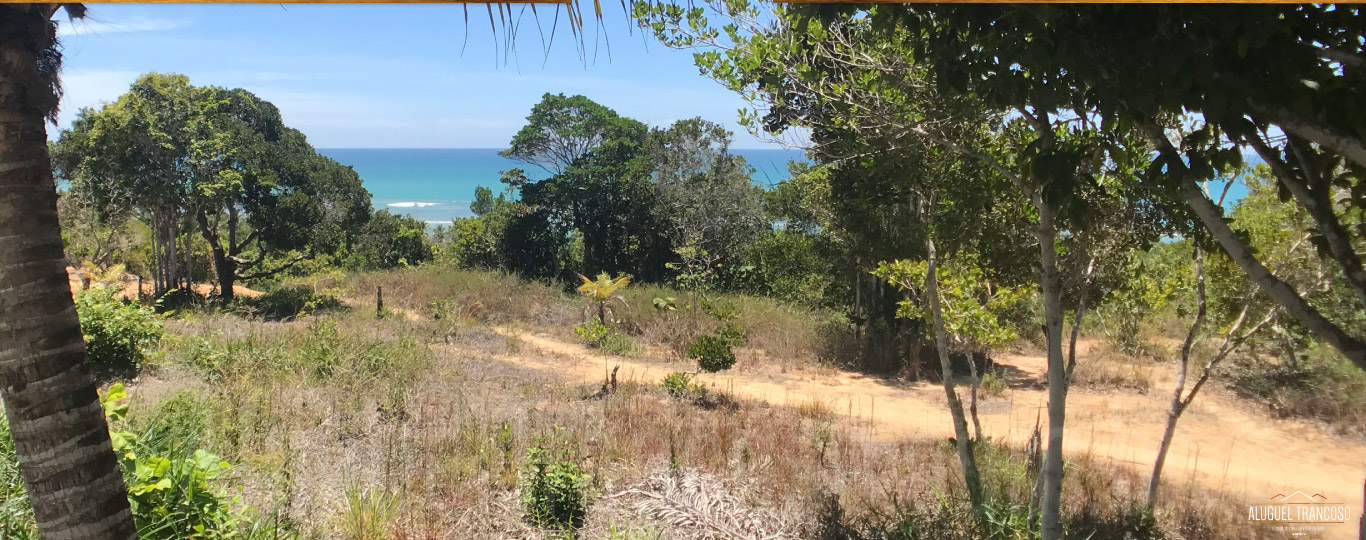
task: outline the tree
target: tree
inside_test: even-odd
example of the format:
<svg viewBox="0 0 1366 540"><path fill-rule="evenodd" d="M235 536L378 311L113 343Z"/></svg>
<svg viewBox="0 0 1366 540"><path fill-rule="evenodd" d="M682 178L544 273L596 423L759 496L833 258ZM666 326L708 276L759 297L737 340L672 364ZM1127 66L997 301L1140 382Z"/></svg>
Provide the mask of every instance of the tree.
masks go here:
<svg viewBox="0 0 1366 540"><path fill-rule="evenodd" d="M923 37L919 55L941 72L940 83L946 92L980 97L991 106L1008 107L1023 105L1046 111L1083 105L1096 127L1108 137L1127 137L1137 127L1156 152L1147 156L1147 173L1135 176L1189 222L1215 241L1248 276L1314 336L1336 348L1359 367L1366 369L1366 340L1325 317L1320 310L1272 272L1225 222L1221 211L1202 190L1199 183L1236 169L1242 162L1241 148L1255 151L1271 166L1279 184L1313 218L1316 248L1338 264L1343 279L1357 294L1358 310L1366 308L1366 277L1358 247L1365 232L1359 225L1366 202L1366 185L1361 180L1366 161L1365 113L1352 105L1362 93L1366 23L1358 6L1327 4L1282 6L1091 6L1063 12L1056 6L989 6L985 5L881 6L872 12L873 24L882 27L905 27ZM851 6L798 8L823 18L845 18L856 8ZM1170 130L1187 120L1196 125L1177 141ZM1187 236L1198 233L1187 224Z"/></svg>
<svg viewBox="0 0 1366 540"><path fill-rule="evenodd" d="M743 157L728 153L731 134L721 125L698 118L679 120L666 129L658 129L651 133L650 141L654 183L657 191L659 220L668 227L668 236L675 249L684 248L706 255L703 265L725 282L731 282L747 247L751 245L761 232L769 228L760 201L762 190L750 181L752 170Z"/></svg>
<svg viewBox="0 0 1366 540"><path fill-rule="evenodd" d="M470 204L470 208L476 217L481 217L493 210L495 205L491 189L484 186L477 186L475 192L475 200Z"/></svg>
<svg viewBox="0 0 1366 540"><path fill-rule="evenodd" d="M349 264L356 267L370 269L384 269L416 265L431 259L433 252L426 234L426 223L407 215L395 215L386 210L377 211L356 237Z"/></svg>
<svg viewBox="0 0 1366 540"><path fill-rule="evenodd" d="M108 215L135 210L147 218L166 250L157 250L163 267L179 268L174 239L182 228L187 236L195 229L209 245L222 299L232 299L235 281L267 277L283 271L321 251L336 251L369 219L369 196L355 171L318 154L299 131L284 126L277 108L244 90L193 86L185 76L154 74L142 75L120 99L97 110L84 109L70 131L64 131L57 146L63 159L58 171L72 182L73 190L100 203ZM160 291L189 275L175 270L159 278ZM273 262L272 257L286 254L285 259Z"/></svg>
<svg viewBox="0 0 1366 540"><path fill-rule="evenodd" d="M1033 236L1039 251L1038 281L1044 302L1049 365L1049 447L1043 470L1043 525L1047 539L1060 535L1061 456L1067 380L1062 346L1063 288L1059 274L1058 231L1080 228L1090 206L1082 202L1086 186L1098 186L1107 169L1129 164L1132 145L1101 140L1090 126L1072 120L1085 114L1059 115L1053 111L1020 106L986 107L974 97L938 93L940 74L917 60L914 48L920 37L904 28L871 25L868 17L843 16L811 21L790 17L780 8L773 22L760 24L757 11L743 3L713 4L713 9L734 22L718 30L707 25L703 8L687 10L674 6L650 6L637 3L637 13L668 46L713 48L695 55L702 71L756 103L754 112L744 112L741 120L775 133L795 125L811 128L813 144L838 160L863 164L871 155L901 152L916 156L936 156L921 149L928 147L978 163L989 175L961 175L958 182L920 184L931 188L921 196L933 198L934 189L955 186L963 193L991 192L970 186L975 178L998 178L1014 188L1033 207ZM906 175L908 160L887 164ZM926 253L932 252L934 237L925 235ZM956 203L973 199L969 197L946 197ZM936 279L931 272L926 284Z"/></svg>
<svg viewBox="0 0 1366 540"><path fill-rule="evenodd" d="M86 365L87 356L69 287L56 208L56 195L46 141L45 121L54 120L59 93L57 76L61 58L56 41L55 4L17 4L0 6L0 140L0 167L7 186L0 193L0 289L3 293L0 323L7 339L0 349L0 394L12 431L16 454L40 534L50 540L92 538L131 539L136 537L125 486L111 443L95 385ZM69 16L80 17L85 11L78 5L66 5Z"/></svg>
<svg viewBox="0 0 1366 540"><path fill-rule="evenodd" d="M500 155L538 166L553 174L559 174L578 159L605 141L620 135L618 130L623 129L622 119L616 112L581 95L567 97L563 94L553 94L545 93L540 102L533 106L531 113L527 118L528 123L515 134L507 149L500 151Z"/></svg>
<svg viewBox="0 0 1366 540"><path fill-rule="evenodd" d="M578 276L582 282L577 289L579 293L585 296L589 301L586 312L591 313L596 316L598 321L605 326L611 324L607 314L615 312L614 306L626 307L625 297L615 293L627 286L630 280L630 276L620 276L614 279L608 273L601 273L594 280L582 275Z"/></svg>

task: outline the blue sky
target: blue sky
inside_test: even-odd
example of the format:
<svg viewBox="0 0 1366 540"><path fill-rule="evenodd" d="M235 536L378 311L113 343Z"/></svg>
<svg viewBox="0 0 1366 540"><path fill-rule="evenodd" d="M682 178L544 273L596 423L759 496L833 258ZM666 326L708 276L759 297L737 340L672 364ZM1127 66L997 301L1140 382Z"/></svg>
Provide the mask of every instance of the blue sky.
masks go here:
<svg viewBox="0 0 1366 540"><path fill-rule="evenodd" d="M735 134L735 148L778 148L773 142L756 139L735 123L742 99L699 74L690 52L666 49L631 23L617 3L605 2L602 28L588 27L585 42L590 60L581 61L563 13L549 55L544 54L531 11L525 12L514 55L505 60L489 26L484 5L470 5L468 29L462 5L404 4L375 5L335 4L169 4L147 5L91 4L87 20L68 22L58 14L64 55L63 82L66 91L58 126L67 127L79 109L117 98L139 74L150 71L186 73L194 84L245 88L280 107L286 123L303 131L316 147L504 147L543 92L581 94L650 125L663 125L697 115L727 125ZM549 40L553 14L543 5L538 19ZM592 57L595 37L598 43L596 61Z"/></svg>

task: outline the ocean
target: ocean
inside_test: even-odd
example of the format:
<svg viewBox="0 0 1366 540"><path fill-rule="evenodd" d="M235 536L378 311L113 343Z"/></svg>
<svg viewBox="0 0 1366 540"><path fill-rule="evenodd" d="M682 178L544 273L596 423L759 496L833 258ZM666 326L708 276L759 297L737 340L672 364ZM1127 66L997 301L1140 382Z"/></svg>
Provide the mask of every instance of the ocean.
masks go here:
<svg viewBox="0 0 1366 540"><path fill-rule="evenodd" d="M433 149L380 149L334 148L317 150L322 154L355 169L372 195L372 202L376 209L387 209L392 212L410 215L431 225L447 225L455 219L474 215L469 209L476 187L486 186L498 193L505 187L499 182L500 171L521 167L534 179L544 179L550 175L538 167L500 156L497 149L467 148ZM788 177L786 163L790 160L806 160L800 150L772 149L752 150L735 149L733 153L743 156L756 169L752 177L755 184L762 186L774 184Z"/></svg>

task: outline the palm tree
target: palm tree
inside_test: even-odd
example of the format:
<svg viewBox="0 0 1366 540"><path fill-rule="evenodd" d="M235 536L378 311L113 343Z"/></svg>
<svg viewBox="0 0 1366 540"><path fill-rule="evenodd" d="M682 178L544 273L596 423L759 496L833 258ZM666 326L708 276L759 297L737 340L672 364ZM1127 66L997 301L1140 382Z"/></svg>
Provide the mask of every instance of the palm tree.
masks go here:
<svg viewBox="0 0 1366 540"><path fill-rule="evenodd" d="M629 276L623 276L613 279L608 273L600 273L595 281L579 274L583 283L576 289L591 301L587 307L585 315L596 313L597 319L604 325L609 324L608 313L615 315L614 306L626 306L625 298L615 292L626 286L629 282Z"/></svg>
<svg viewBox="0 0 1366 540"><path fill-rule="evenodd" d="M61 58L56 46L54 15L58 4L0 4L0 337L0 395L11 425L16 453L40 534L47 540L103 538L122 539L137 538L123 481L92 376L86 368L86 352L69 285L56 207L57 196L48 153L45 122L54 118L60 92L56 78ZM84 14L80 4L65 6L72 18Z"/></svg>

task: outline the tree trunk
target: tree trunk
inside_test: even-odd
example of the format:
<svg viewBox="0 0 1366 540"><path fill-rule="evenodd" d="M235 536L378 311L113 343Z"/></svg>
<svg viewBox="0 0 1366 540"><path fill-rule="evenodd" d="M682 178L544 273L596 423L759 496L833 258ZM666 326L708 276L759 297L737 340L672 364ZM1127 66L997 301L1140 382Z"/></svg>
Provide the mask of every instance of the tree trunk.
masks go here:
<svg viewBox="0 0 1366 540"><path fill-rule="evenodd" d="M219 290L219 298L225 302L230 302L234 297L234 286L237 275L238 263L223 245L219 234L204 212L197 212L196 217L201 233L210 247ZM229 246L233 246L232 242L235 241L235 235L231 235L229 239Z"/></svg>
<svg viewBox="0 0 1366 540"><path fill-rule="evenodd" d="M926 289L927 301L930 305L937 349L942 371L942 379L954 426L957 451L974 514L980 519L983 515L983 497L979 473L976 462L962 404L956 393L948 347L947 338L938 291L937 274L937 253L931 233L926 235L927 262Z"/></svg>
<svg viewBox="0 0 1366 540"><path fill-rule="evenodd" d="M47 540L136 538L125 486L93 380L87 369L85 348L70 291L56 206L57 195L50 167L44 121L56 104L50 83L56 75L52 57L56 39L51 6L18 4L0 7L0 312L0 393L12 431L16 454L40 534Z"/></svg>
<svg viewBox="0 0 1366 540"><path fill-rule="evenodd" d="M1283 307L1294 318L1318 338L1338 349L1348 359L1361 369L1366 370L1366 342L1345 332L1341 327L1326 319L1288 284L1276 277L1259 261L1246 244L1229 226L1224 220L1221 212L1206 196L1195 180L1187 176L1181 180L1180 188L1182 195L1211 234L1230 257L1261 290Z"/></svg>
<svg viewBox="0 0 1366 540"><path fill-rule="evenodd" d="M1056 232L1053 220L1054 209L1037 191L1033 196L1039 219L1037 235L1041 254L1040 283L1044 299L1045 315L1044 331L1047 343L1049 401L1048 406L1049 427L1047 448L1042 471L1044 489L1042 507L1041 530L1043 540L1057 540L1061 538L1060 498L1063 475L1062 448L1063 442L1067 385L1061 338L1063 320L1061 294L1057 267Z"/></svg>
<svg viewBox="0 0 1366 540"><path fill-rule="evenodd" d="M1150 480L1147 497L1147 506L1150 511L1155 507L1159 490L1161 474L1170 445L1174 435L1177 422L1185 409L1183 394L1189 370L1189 361L1193 346L1206 317L1207 308L1203 267L1203 256L1198 247L1195 253L1196 258L1195 262L1197 283L1197 314L1189 329L1181 350L1178 376L1168 415L1166 426L1155 460L1154 467Z"/></svg>
<svg viewBox="0 0 1366 540"><path fill-rule="evenodd" d="M1347 282L1352 286L1362 306L1366 308L1366 269L1351 243L1351 236L1338 218L1333 206L1330 184L1323 179L1323 171L1312 171L1313 164L1306 160L1293 141L1287 142L1287 146L1299 160L1301 174L1295 174L1272 148L1258 136L1254 134L1246 139L1269 166L1276 177L1313 220L1332 257L1342 269Z"/></svg>

